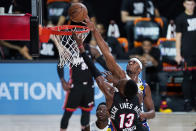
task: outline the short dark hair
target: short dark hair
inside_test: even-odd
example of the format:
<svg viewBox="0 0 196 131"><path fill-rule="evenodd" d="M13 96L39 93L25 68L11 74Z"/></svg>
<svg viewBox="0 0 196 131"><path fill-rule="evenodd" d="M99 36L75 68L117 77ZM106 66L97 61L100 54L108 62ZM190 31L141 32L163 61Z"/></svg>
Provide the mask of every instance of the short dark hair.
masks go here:
<svg viewBox="0 0 196 131"><path fill-rule="evenodd" d="M192 1L195 2L195 0L184 0L184 2L188 1Z"/></svg>
<svg viewBox="0 0 196 131"><path fill-rule="evenodd" d="M142 44L144 41L148 41L152 44L153 44L153 40L150 38L143 38L142 40Z"/></svg>
<svg viewBox="0 0 196 131"><path fill-rule="evenodd" d="M96 111L98 110L99 106L104 105L106 106L106 103L104 102L102 102L98 104Z"/></svg>
<svg viewBox="0 0 196 131"><path fill-rule="evenodd" d="M125 96L129 98L130 99L134 97L134 95L135 97L138 91L138 88L136 83L132 80L128 80L125 86L124 91Z"/></svg>

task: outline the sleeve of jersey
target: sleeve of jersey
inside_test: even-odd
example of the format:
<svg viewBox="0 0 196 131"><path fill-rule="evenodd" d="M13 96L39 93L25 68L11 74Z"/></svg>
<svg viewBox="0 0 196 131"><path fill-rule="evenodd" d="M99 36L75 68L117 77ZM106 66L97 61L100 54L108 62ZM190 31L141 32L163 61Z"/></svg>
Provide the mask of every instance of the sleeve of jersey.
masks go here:
<svg viewBox="0 0 196 131"><path fill-rule="evenodd" d="M182 20L181 17L179 17L175 20L176 26L176 32L179 32L177 33L182 32L182 28L181 24Z"/></svg>
<svg viewBox="0 0 196 131"><path fill-rule="evenodd" d="M121 11L128 11L129 5L128 0L123 0L122 2Z"/></svg>
<svg viewBox="0 0 196 131"><path fill-rule="evenodd" d="M85 63L86 63L92 74L95 79L99 76L101 76L101 74L99 70L97 69L92 61L87 55L85 52L80 55L83 57Z"/></svg>

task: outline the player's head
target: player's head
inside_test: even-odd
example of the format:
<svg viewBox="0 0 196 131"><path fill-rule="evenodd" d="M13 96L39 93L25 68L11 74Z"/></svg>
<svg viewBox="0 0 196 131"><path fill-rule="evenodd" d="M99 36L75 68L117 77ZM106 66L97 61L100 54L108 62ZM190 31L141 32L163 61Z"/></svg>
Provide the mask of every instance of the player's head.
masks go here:
<svg viewBox="0 0 196 131"><path fill-rule="evenodd" d="M99 104L96 110L96 115L98 120L103 121L107 120L109 117L108 110L107 112L107 107L105 102L103 102Z"/></svg>
<svg viewBox="0 0 196 131"><path fill-rule="evenodd" d="M126 71L128 75L132 74L136 74L139 75L139 74L141 71L143 67L141 60L139 58L133 57L134 58L130 58L130 60L128 62L126 69Z"/></svg>
<svg viewBox="0 0 196 131"><path fill-rule="evenodd" d="M183 6L185 7L185 11L191 13L193 13L194 9L196 5L195 0L184 0Z"/></svg>
<svg viewBox="0 0 196 131"><path fill-rule="evenodd" d="M138 92L138 88L136 83L132 80L131 80L124 79L120 80L118 85L119 87L118 88L120 89L120 93L129 99L133 98L137 93Z"/></svg>

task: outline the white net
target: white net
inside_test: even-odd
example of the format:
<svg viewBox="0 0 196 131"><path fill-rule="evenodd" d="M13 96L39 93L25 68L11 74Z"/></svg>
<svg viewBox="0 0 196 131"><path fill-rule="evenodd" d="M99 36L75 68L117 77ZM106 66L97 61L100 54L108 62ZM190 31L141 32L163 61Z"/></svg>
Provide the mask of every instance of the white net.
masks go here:
<svg viewBox="0 0 196 131"><path fill-rule="evenodd" d="M80 59L79 50L76 41L74 40L72 35L54 35L55 41L56 41L55 44L58 50L60 59L59 62L58 66L63 67L64 67L64 65L71 67L76 66L80 64ZM80 38L84 41L87 36L89 33L89 31L88 31L85 33L77 33L77 31L83 31L88 29L81 28L75 27L71 29L65 29L60 31L72 31L76 32L76 36Z"/></svg>

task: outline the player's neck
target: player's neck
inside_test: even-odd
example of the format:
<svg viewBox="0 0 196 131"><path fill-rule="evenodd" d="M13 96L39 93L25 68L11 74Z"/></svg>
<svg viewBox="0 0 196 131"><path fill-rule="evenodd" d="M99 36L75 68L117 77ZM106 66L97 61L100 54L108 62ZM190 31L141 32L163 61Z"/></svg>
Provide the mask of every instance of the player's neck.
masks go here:
<svg viewBox="0 0 196 131"><path fill-rule="evenodd" d="M132 80L136 82L137 84L138 80L138 75L136 74L129 74L129 76L131 79Z"/></svg>
<svg viewBox="0 0 196 131"><path fill-rule="evenodd" d="M104 129L108 124L108 119L104 121L98 120L97 119L96 124L99 129Z"/></svg>

